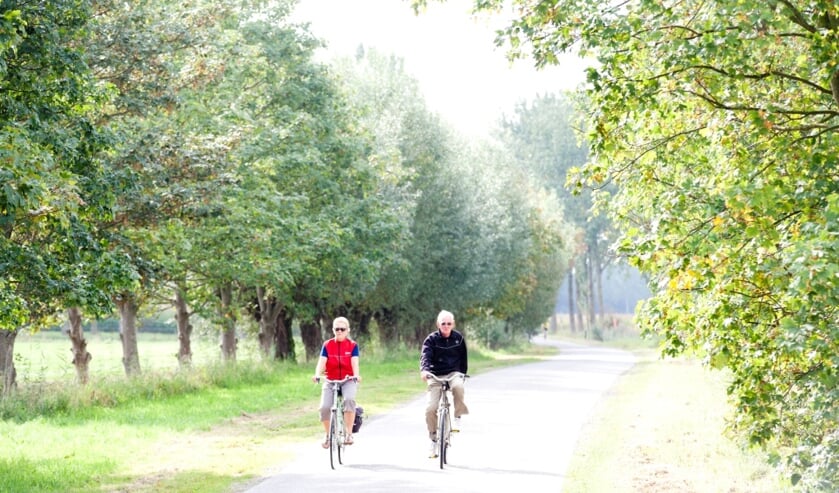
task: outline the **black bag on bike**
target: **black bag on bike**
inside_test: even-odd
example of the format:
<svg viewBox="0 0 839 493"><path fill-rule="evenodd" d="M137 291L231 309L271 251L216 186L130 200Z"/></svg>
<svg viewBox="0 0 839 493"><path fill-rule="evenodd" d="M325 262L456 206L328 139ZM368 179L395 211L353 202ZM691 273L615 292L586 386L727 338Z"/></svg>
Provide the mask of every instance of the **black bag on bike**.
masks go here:
<svg viewBox="0 0 839 493"><path fill-rule="evenodd" d="M357 433L360 429L362 425L363 421L363 408L357 405L356 410L355 418L354 420L352 430L353 433Z"/></svg>

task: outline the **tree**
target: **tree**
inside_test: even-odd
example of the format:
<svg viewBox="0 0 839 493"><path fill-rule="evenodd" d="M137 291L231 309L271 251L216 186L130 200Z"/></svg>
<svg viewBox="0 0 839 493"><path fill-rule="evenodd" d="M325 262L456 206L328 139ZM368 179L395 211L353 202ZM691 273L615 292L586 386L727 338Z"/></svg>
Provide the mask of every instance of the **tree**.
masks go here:
<svg viewBox="0 0 839 493"><path fill-rule="evenodd" d="M99 311L113 282L127 274L107 251L108 238L97 226L113 212L113 195L99 156L108 142L107 135L95 124L93 111L107 99L95 84L80 47L91 14L90 5L84 2L7 3L0 22L0 69L2 89L0 93L0 175L3 185L0 195L0 283L0 370L4 378L4 391L9 391L15 382L13 352L15 335L24 327L35 330L53 322L63 307L72 306Z"/></svg>
<svg viewBox="0 0 839 493"><path fill-rule="evenodd" d="M96 2L97 16L85 41L86 56L100 84L109 89L112 99L98 114L99 121L116 136L113 148L107 155L106 166L113 184L124 191L118 195L117 216L101 225L115 238L110 244L113 255L119 255L135 275L111 291L112 299L118 308L125 369L128 375L140 372L136 317L146 304L158 305L161 290L171 278L182 282L181 272L166 270L177 263L164 254L158 239L173 231L175 222L188 223L197 216L205 215L224 184L225 139L205 135L194 130L201 125L184 125L184 94L199 89L218 77L220 56L214 41L221 38L234 9L229 2L173 2L165 0L134 3L101 0ZM179 294L186 295L190 291L181 283ZM190 326L186 320L180 320L182 328Z"/></svg>
<svg viewBox="0 0 839 493"><path fill-rule="evenodd" d="M414 306L419 255L412 253L416 239L412 231L416 222L419 199L441 166L449 137L437 118L427 109L416 80L405 72L403 60L360 46L354 57L337 61L333 64L342 79L351 104L359 116L359 124L370 136L369 162L377 176L375 195L382 198L385 210L393 217L392 228L388 230L390 242L382 245L381 269L373 283L373 289L361 300L355 300L355 307L376 319L379 339L385 346L416 338L411 321L428 316L427 307Z"/></svg>
<svg viewBox="0 0 839 493"><path fill-rule="evenodd" d="M807 490L829 490L839 483L839 429L835 403L839 400L839 325L838 226L839 188L835 165L839 123L839 11L834 1L670 2L601 3L573 0L539 1L512 1L518 14L498 38L513 47L513 55L529 50L540 64L556 63L558 54L575 48L598 61L588 72L590 162L579 176L578 186L613 184L617 190L603 198L622 230L621 252L650 277L657 292L640 313L645 328L662 334L667 355L699 350L711 366L731 370L733 377L729 391L738 412L733 425L754 443L765 446L789 472L792 482ZM478 3L479 8L495 8L507 3L500 0Z"/></svg>

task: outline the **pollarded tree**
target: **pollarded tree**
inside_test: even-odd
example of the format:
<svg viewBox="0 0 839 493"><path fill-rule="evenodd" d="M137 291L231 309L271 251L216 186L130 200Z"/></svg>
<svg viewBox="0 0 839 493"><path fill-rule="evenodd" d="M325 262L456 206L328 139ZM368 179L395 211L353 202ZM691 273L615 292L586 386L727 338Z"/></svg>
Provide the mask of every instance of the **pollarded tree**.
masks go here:
<svg viewBox="0 0 839 493"><path fill-rule="evenodd" d="M465 143L450 137L448 154L436 163L433 175L421 177L421 192L413 218L412 240L403 254L410 261L403 271L403 279L409 279L405 305L398 308L413 322L405 336L408 341L419 342L433 325L434 318L440 309L449 309L456 313L466 329L471 319L497 318L506 323L508 332L524 332L527 328L521 324L535 318L542 321L553 311L553 294L547 302L540 295L547 291L555 294L565 268L555 266L568 261L560 253L565 243L562 233L563 221L555 198L544 204L537 204L529 199L538 188L516 171L515 160L506 150L484 141ZM544 216L537 211L544 206Z"/></svg>
<svg viewBox="0 0 839 493"><path fill-rule="evenodd" d="M654 279L657 294L641 311L644 326L663 335L668 355L696 349L703 352L712 366L728 368L734 376L729 390L738 411L733 424L755 443L765 445L790 472L792 482L811 490L834 489L839 482L839 418L835 409L839 396L839 311L839 239L839 177L835 163L839 137L839 7L832 1L627 2L618 4L577 1L521 1L512 1L519 15L500 36L519 49L530 49L541 64L556 62L557 54L575 47L599 61L588 73L592 159L581 179L597 185L610 180L617 188L609 204L623 231L622 251ZM507 1L482 2L480 7L496 7Z"/></svg>

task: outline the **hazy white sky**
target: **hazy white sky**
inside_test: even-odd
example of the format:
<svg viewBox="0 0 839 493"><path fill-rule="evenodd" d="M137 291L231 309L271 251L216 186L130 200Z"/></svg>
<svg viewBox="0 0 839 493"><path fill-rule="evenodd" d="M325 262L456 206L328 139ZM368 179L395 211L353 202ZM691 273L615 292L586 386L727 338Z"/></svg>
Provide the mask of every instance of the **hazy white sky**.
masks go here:
<svg viewBox="0 0 839 493"><path fill-rule="evenodd" d="M427 11L415 16L407 0L301 0L293 19L310 22L312 33L328 42L330 54L351 55L360 44L402 57L407 71L418 80L430 109L438 113L459 130L469 135L482 135L504 114L510 114L516 102L532 99L535 95L575 88L583 79L582 63L570 58L560 66L540 71L534 69L531 62L518 62L511 67L502 50L494 45L494 29L501 26L501 19L485 17L475 18L468 12L473 0L449 0L442 4L430 0Z"/></svg>

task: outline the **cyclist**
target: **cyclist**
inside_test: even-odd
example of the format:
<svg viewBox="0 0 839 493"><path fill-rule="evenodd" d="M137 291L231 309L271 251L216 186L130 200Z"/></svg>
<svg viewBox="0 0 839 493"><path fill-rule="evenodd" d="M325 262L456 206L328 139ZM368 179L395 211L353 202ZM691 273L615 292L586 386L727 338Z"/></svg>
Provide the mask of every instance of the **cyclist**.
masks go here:
<svg viewBox="0 0 839 493"><path fill-rule="evenodd" d="M316 381L324 372L327 380L341 380L349 376L354 376L355 380L348 380L340 384L343 397L345 436L345 445L353 445L352 427L356 412L356 397L358 385L361 381L361 377L359 369L359 349L357 343L349 338L350 327L348 319L344 317L338 317L333 320L332 329L335 336L323 343L321 354L316 365L313 381ZM321 447L329 449L329 421L333 398L332 385L324 380L319 410L321 419L326 435Z"/></svg>
<svg viewBox="0 0 839 493"><path fill-rule="evenodd" d="M428 378L428 373L444 378L456 373L466 375L468 368L468 359L466 342L462 334L454 329L455 325L454 316L451 312L443 310L438 314L436 323L437 329L426 337L422 345L420 361L420 376L427 384L427 391L428 399L425 411L425 419L431 443L429 458L436 457L436 430L437 418L436 413L442 387L440 383ZM454 403L454 420L451 431L459 431L461 416L470 413L464 401L464 387L462 378L456 378L450 382Z"/></svg>

